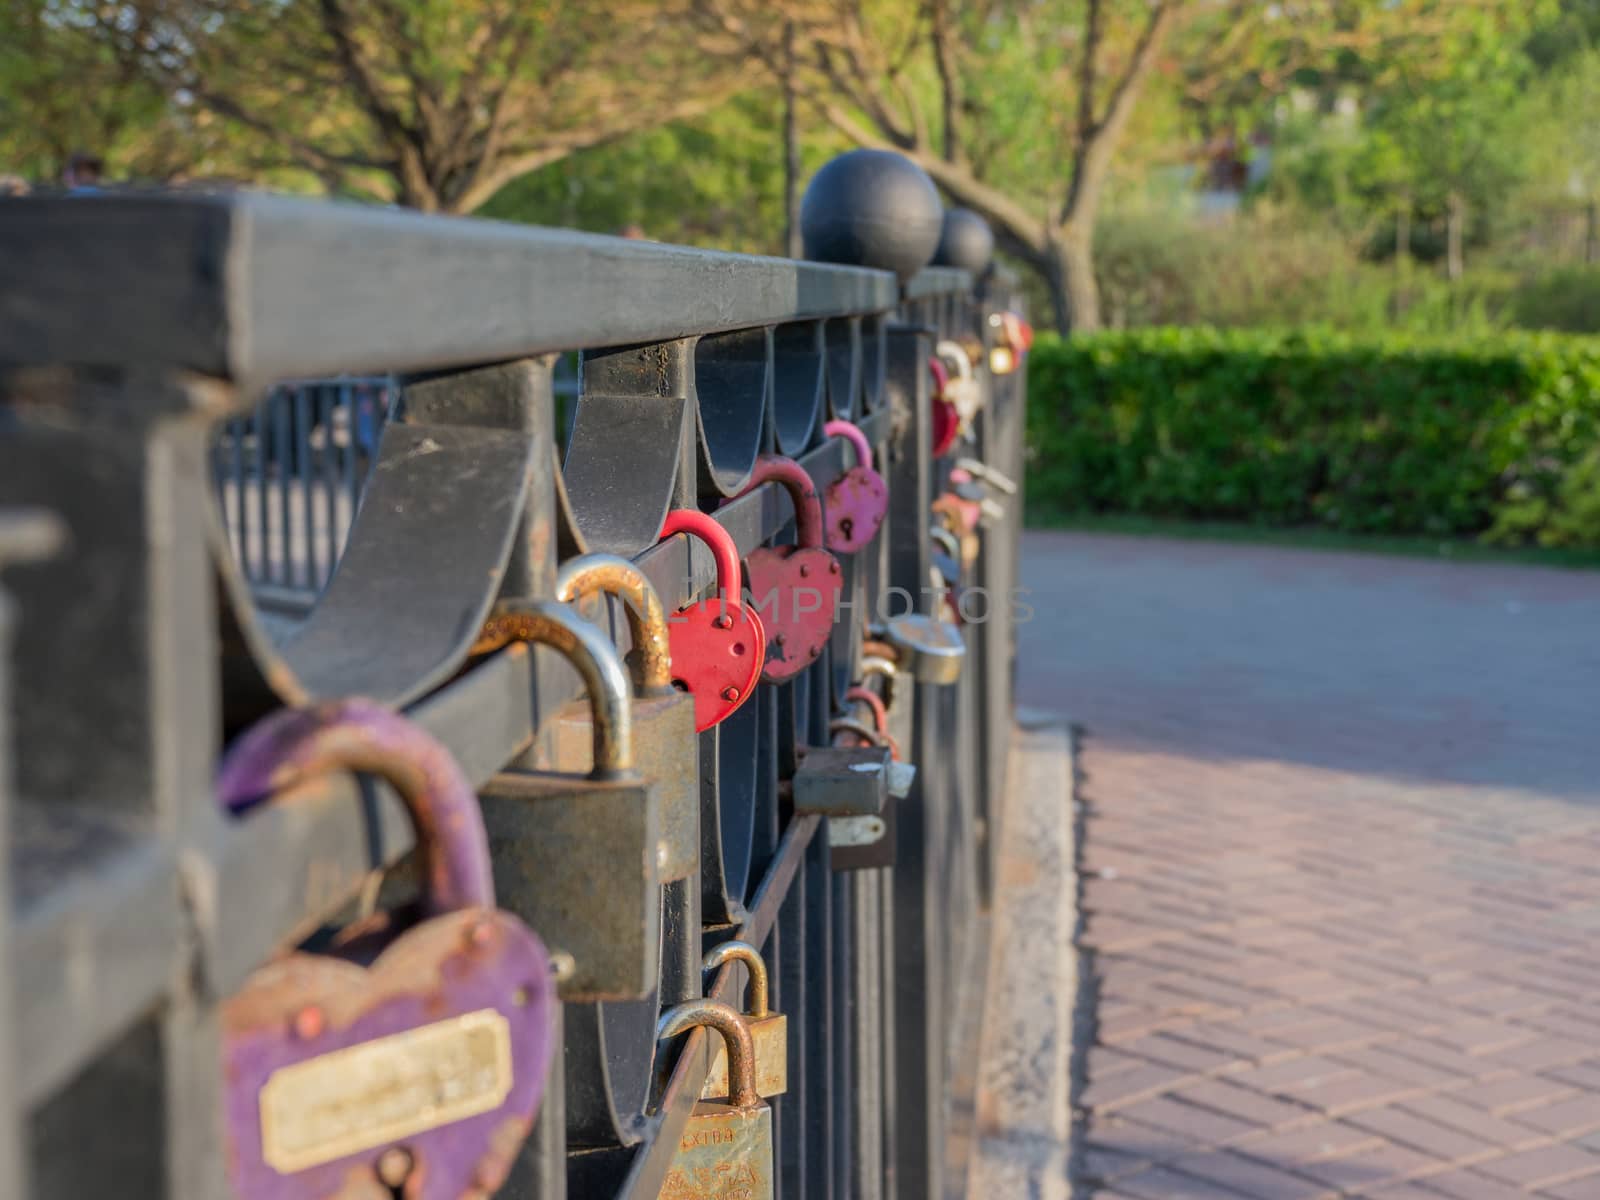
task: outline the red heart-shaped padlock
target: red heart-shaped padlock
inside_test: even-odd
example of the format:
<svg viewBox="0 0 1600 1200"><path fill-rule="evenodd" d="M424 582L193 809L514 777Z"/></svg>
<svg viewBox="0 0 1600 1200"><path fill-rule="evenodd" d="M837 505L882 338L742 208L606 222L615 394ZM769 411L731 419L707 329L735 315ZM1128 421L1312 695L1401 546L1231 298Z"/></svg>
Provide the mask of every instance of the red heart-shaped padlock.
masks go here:
<svg viewBox="0 0 1600 1200"><path fill-rule="evenodd" d="M942 457L953 447L960 430L960 417L954 405L947 400L944 394L949 382L949 373L943 362L936 355L929 358L928 366L934 381L934 386L930 399L931 421L931 453L934 458Z"/></svg>
<svg viewBox="0 0 1600 1200"><path fill-rule="evenodd" d="M823 524L821 506L813 480L799 464L785 456L760 454L742 495L768 482L780 483L788 492L795 510L798 546L761 547L746 555L746 581L767 633L766 656L761 679L771 683L785 682L816 661L829 640L837 614L843 581L839 563L823 545Z"/></svg>
<svg viewBox="0 0 1600 1200"><path fill-rule="evenodd" d="M473 789L445 749L416 726L376 704L355 700L270 716L231 748L218 775L219 798L235 809L335 770L371 771L388 781L407 803L418 838L424 919L414 925L387 911L345 932L332 955L295 953L258 969L222 1009L229 1175L240 1200L297 1200L302 1197L404 1195L409 1200L450 1200L493 1193L503 1182L539 1107L555 1045L555 994L549 957L539 939L516 918L495 908L487 839Z"/></svg>
<svg viewBox="0 0 1600 1200"><path fill-rule="evenodd" d="M836 554L855 553L871 542L886 517L889 501L887 484L874 468L871 445L860 429L848 420L830 420L824 426L824 435L841 436L852 442L858 462L829 485L826 495L827 549Z"/></svg>
<svg viewBox="0 0 1600 1200"><path fill-rule="evenodd" d="M660 533L662 539L677 533L698 537L712 549L717 571L717 596L679 610L668 621L673 680L694 696L696 730L703 732L724 720L751 696L764 666L766 636L762 620L754 610L742 602L742 581L737 550L728 532L713 517L695 510L683 509L669 512Z"/></svg>

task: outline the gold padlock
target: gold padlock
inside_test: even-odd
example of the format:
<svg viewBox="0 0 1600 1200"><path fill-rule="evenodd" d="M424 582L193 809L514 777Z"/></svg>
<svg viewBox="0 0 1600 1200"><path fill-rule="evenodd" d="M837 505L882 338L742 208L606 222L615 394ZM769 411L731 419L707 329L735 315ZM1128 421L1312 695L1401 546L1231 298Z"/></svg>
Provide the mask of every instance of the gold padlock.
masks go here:
<svg viewBox="0 0 1600 1200"><path fill-rule="evenodd" d="M754 1044L757 1093L764 1099L787 1092L787 1016L769 1010L769 976L763 957L752 944L731 939L706 954L702 966L704 972L711 973L733 959L743 962L749 971L748 1011L744 1018ZM719 1051L701 1094L706 1099L727 1097L729 1089L728 1059L725 1051Z"/></svg>
<svg viewBox="0 0 1600 1200"><path fill-rule="evenodd" d="M774 1200L772 1111L756 1092L754 1046L744 1019L728 1005L706 999L679 1004L663 1014L657 1032L662 1040L697 1026L707 1026L722 1036L724 1052L730 1064L731 1094L727 1101L698 1101L685 1127L657 1200Z"/></svg>

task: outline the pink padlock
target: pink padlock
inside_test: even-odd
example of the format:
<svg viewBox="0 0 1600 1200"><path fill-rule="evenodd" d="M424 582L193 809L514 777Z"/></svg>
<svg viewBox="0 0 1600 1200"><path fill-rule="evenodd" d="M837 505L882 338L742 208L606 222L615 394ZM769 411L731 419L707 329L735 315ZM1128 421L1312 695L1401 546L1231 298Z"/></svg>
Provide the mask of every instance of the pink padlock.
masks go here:
<svg viewBox="0 0 1600 1200"><path fill-rule="evenodd" d="M827 422L823 429L825 436L846 438L854 445L857 463L829 485L825 495L826 547L836 554L851 554L860 550L872 541L886 517L889 500L887 484L873 466L872 447L863 433L854 423L837 418Z"/></svg>

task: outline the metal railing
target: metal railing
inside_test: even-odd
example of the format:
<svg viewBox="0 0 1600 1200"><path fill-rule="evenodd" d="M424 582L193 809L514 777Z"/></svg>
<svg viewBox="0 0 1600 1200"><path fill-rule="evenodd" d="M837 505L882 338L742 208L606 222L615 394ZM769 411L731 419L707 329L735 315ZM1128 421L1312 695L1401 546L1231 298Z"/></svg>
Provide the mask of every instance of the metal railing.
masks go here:
<svg viewBox="0 0 1600 1200"><path fill-rule="evenodd" d="M223 744L278 707L359 695L400 710L441 742L476 788L521 768L584 770L558 732L578 679L542 651L472 652L475 635L496 603L552 597L557 564L585 550L622 554L637 563L672 611L710 593L716 580L703 547L655 537L668 507L712 512L743 554L792 538L789 504L774 486L740 494L759 452L789 454L824 491L855 459L823 420L852 418L875 448L891 501L878 539L843 564L850 601L818 661L787 684L762 684L730 720L686 743L640 723L640 762L686 761L698 788L702 854L694 875L660 889L660 968L646 1000L563 1004L563 1044L538 1117L499 1196L656 1197L711 1065L704 1033L656 1044L660 1009L702 994L737 1001L742 967L701 980L700 954L735 936L762 947L788 1028L788 1091L773 1099L777 1196L922 1199L960 1191L989 882L1009 730L1018 504L986 525L965 581L999 601L962 631L966 664L954 686L873 676L917 783L893 811L881 866L833 846L828 818L796 812L790 786L806 747L827 746L885 612L936 607L929 511L955 460L930 454L928 359L939 339L991 339L987 315L1011 302L1005 279L930 267L903 285L885 273L263 196L11 201L0 216L0 505L56 513L67 539L52 559L6 569L11 608L0 606L0 871L7 989L0 989L0 1195L52 1200L104 1195L199 1200L228 1196L220 1008L260 964L404 882L413 833L390 791L334 776L237 820L219 811L212 776ZM984 404L959 452L1016 477L1021 463L1023 374L991 376L976 355ZM555 355L584 352L568 433L557 430ZM500 903L516 912L539 881L537 869L501 888ZM287 618L265 611L283 588L315 597ZM0 522L0 557L44 549Z"/></svg>

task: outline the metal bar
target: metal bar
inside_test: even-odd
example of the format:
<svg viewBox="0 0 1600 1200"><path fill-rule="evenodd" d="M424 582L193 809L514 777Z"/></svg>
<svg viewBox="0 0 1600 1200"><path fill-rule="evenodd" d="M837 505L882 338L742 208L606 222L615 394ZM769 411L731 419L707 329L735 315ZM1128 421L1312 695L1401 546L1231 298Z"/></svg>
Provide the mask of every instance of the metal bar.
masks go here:
<svg viewBox="0 0 1600 1200"><path fill-rule="evenodd" d="M52 364L138 366L198 371L252 388L278 380L377 370L411 371L470 365L582 348L651 342L810 318L887 311L897 303L895 280L886 272L715 252L571 232L249 193L222 196L23 199L0 210L0 360L18 365ZM174 302L151 304L150 279L162 279ZM966 286L965 278L935 275L933 287ZM85 269L101 283L90 290L79 285Z"/></svg>
<svg viewBox="0 0 1600 1200"><path fill-rule="evenodd" d="M652 1200L658 1194L679 1139L712 1065L710 1036L700 1028L686 1035L677 1062L670 1075L658 1107L659 1124L651 1141L636 1154L625 1184L617 1193L616 1200ZM810 814L790 821L771 867L751 902L749 918L738 927L734 936L760 946L780 918L780 909L811 849L822 819ZM733 962L721 968L705 995L729 1003L738 1003Z"/></svg>
<svg viewBox="0 0 1600 1200"><path fill-rule="evenodd" d="M276 391L269 404L274 445L278 522L278 553L272 578L274 582L286 587L293 586L292 567L289 467L292 453L290 418L291 395L286 391Z"/></svg>
<svg viewBox="0 0 1600 1200"><path fill-rule="evenodd" d="M270 396L264 396L257 404L250 419L254 438L254 488L257 529L258 559L253 565L246 565L245 569L252 582L268 582L272 581L268 490L266 485L267 465L267 444L268 424L267 415L270 405Z"/></svg>
<svg viewBox="0 0 1600 1200"><path fill-rule="evenodd" d="M300 489L302 511L298 523L303 530L303 541L305 548L304 570L293 573L307 590L317 587L318 571L318 538L314 519L313 496L312 436L314 423L312 419L314 395L321 388L303 385L293 389L295 425L294 455Z"/></svg>
<svg viewBox="0 0 1600 1200"><path fill-rule="evenodd" d="M224 436L230 451L231 486L233 491L231 514L229 521L230 540L243 570L248 576L251 546L248 540L247 499L248 494L243 447L247 418L236 418L225 422Z"/></svg>
<svg viewBox="0 0 1600 1200"><path fill-rule="evenodd" d="M343 550L344 540L338 513L339 492L337 467L339 448L335 433L340 421L340 412L345 414L347 438L354 439L353 417L347 404L350 384L342 383L321 390L319 400L319 417L325 433L324 451L320 463L322 522L322 533L327 550L322 573L313 581L319 590L326 586L336 567Z"/></svg>

